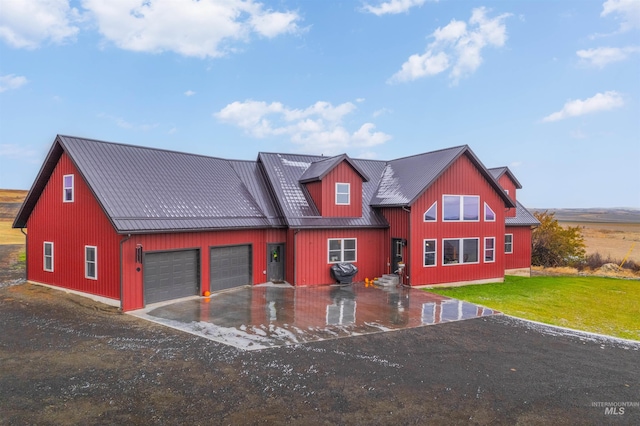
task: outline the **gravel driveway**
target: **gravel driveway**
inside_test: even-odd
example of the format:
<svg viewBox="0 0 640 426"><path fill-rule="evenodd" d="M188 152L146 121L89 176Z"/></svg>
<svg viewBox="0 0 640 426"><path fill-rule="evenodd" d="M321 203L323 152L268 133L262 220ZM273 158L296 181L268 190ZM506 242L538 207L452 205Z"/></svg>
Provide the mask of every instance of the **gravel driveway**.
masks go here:
<svg viewBox="0 0 640 426"><path fill-rule="evenodd" d="M564 333L500 315L445 324L248 352L121 314L115 309L80 297L28 284L0 288L0 424L347 424L640 424L640 344L568 333Z"/></svg>

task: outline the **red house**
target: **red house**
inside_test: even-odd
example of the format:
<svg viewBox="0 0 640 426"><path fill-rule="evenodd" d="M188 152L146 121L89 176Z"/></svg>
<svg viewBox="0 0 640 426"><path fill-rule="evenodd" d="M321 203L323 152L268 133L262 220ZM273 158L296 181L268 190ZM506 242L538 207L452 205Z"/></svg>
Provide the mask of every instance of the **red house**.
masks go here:
<svg viewBox="0 0 640 426"><path fill-rule="evenodd" d="M106 302L119 305L124 311L142 308L147 304L268 281L285 282L301 286L334 283L329 270L334 263L354 263L358 269L356 281L400 272L403 283L414 286L441 284L503 281L505 273L530 271L531 227L539 223L515 198L520 185L508 168L487 170L467 145L389 161L351 159L345 154L333 157L269 153L260 153L256 161L236 161L58 135L13 225L27 230L27 279L100 297Z"/></svg>

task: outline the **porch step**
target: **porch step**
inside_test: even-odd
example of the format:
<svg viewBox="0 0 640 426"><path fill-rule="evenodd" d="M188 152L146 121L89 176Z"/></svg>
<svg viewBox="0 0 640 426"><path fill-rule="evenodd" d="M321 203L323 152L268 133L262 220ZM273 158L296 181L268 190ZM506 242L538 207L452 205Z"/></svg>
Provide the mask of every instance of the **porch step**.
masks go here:
<svg viewBox="0 0 640 426"><path fill-rule="evenodd" d="M375 282L377 283L375 284L382 286L395 286L399 284L399 278L397 275L393 274L385 274Z"/></svg>

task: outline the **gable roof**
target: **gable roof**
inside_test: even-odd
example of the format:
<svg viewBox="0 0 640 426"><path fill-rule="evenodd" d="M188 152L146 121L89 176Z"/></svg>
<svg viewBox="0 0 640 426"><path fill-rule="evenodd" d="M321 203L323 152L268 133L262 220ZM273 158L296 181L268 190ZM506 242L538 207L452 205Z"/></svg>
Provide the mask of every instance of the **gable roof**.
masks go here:
<svg viewBox="0 0 640 426"><path fill-rule="evenodd" d="M129 145L118 144L58 135L14 223L14 227L24 227L28 218L63 152L67 153L118 233L137 233L155 231L201 230L235 228L276 227L284 225L274 205L263 197L255 198L254 194L267 193L265 186L266 182L256 171L256 164L242 164L222 159Z"/></svg>
<svg viewBox="0 0 640 426"><path fill-rule="evenodd" d="M393 160L387 163L382 176L376 193L372 200L373 206L384 207L411 206L461 155L466 155L488 182L506 203L507 207L515 207L514 203L505 193L494 177L484 166L467 145L455 147Z"/></svg>
<svg viewBox="0 0 640 426"><path fill-rule="evenodd" d="M508 177L512 180L518 190L522 188L522 186L515 176L510 170L508 167L504 166L505 167L500 167L492 168L488 169L488 170L496 180L498 180L506 173Z"/></svg>
<svg viewBox="0 0 640 426"><path fill-rule="evenodd" d="M358 167L357 163L345 154L340 155L328 158L323 158L317 161L312 162L308 168L303 173L299 180L301 183L305 183L322 180L325 176L341 163L344 161L348 163L353 169L362 179L365 183L370 180L363 171Z"/></svg>
<svg viewBox="0 0 640 426"><path fill-rule="evenodd" d="M316 177L322 175L321 170L326 172L343 160L340 156L329 159L320 156L272 153L259 153L258 162L262 164L269 183L279 203L288 226L299 228L323 228L330 227L339 228L362 227L388 227L388 223L380 213L373 209L370 202L378 184L377 180L364 180L362 187L362 217L322 217L319 213L303 182L312 176ZM380 176L386 163L382 161L349 159L356 171L364 177L368 176ZM312 167L312 172L306 172Z"/></svg>

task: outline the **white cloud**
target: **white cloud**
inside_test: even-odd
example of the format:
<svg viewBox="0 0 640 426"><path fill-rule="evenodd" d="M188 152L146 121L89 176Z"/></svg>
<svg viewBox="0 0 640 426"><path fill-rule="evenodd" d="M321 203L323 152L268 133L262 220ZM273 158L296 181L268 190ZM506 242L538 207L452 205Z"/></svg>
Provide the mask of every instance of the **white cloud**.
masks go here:
<svg viewBox="0 0 640 426"><path fill-rule="evenodd" d="M393 113L393 110L386 108L382 108L373 112L373 114L372 114L374 118L379 117L379 116Z"/></svg>
<svg viewBox="0 0 640 426"><path fill-rule="evenodd" d="M348 131L342 123L343 119L357 108L353 103L348 102L335 106L328 102L320 101L304 109L291 109L278 102L267 103L260 101L248 100L244 102L233 102L212 115L220 121L237 126L253 137L260 138L272 136L282 136L289 137L291 141L299 145L302 151L309 153L321 153L329 155L344 152L350 148L359 148L370 147L385 143L392 137L382 132L376 131L374 123L365 123L353 132Z"/></svg>
<svg viewBox="0 0 640 426"><path fill-rule="evenodd" d="M609 47L602 47L584 50L580 50L576 52L577 56L581 58L582 62L595 67L602 68L610 63L626 60L630 55L640 52L640 46L629 46L621 48Z"/></svg>
<svg viewBox="0 0 640 426"><path fill-rule="evenodd" d="M0 39L4 40L8 45L17 48L35 49L45 42L49 41L56 44L60 44L74 39L80 29L73 24L81 19L77 9L70 7L68 0L10 0L2 2L2 11L0 15Z"/></svg>
<svg viewBox="0 0 640 426"><path fill-rule="evenodd" d="M391 0L378 4L380 5L375 6L368 4L363 6L363 10L376 15L379 16L387 14L397 14L401 13L406 12L413 7L418 6L422 6L426 0Z"/></svg>
<svg viewBox="0 0 640 426"><path fill-rule="evenodd" d="M189 1L156 0L152 2L147 0L107 1L101 0L84 0L83 5L91 14L97 23L99 31L106 40L125 50L156 53L170 51L186 56L203 58L210 57L220 57L233 50L232 41L246 40L253 34L270 38L286 33L292 33L299 30L297 23L301 18L296 12L276 12L264 9L262 4L247 0L211 0Z"/></svg>
<svg viewBox="0 0 640 426"><path fill-rule="evenodd" d="M27 78L23 76L17 76L13 74L9 74L7 75L0 76L0 93L9 90L17 89L24 85L28 82Z"/></svg>
<svg viewBox="0 0 640 426"><path fill-rule="evenodd" d="M482 7L473 9L469 23L453 20L445 26L435 30L431 35L434 40L428 45L424 54L414 54L402 65L401 69L389 79L388 83L397 83L411 81L424 77L436 75L450 69L449 76L455 86L461 79L475 72L482 62L481 50L488 46L499 47L504 46L507 38L504 21L511 14L503 14L493 18L488 18L486 9Z"/></svg>
<svg viewBox="0 0 640 426"><path fill-rule="evenodd" d="M26 147L24 145L12 144L0 144L0 157L4 157L8 159L17 160L26 160L30 163L38 163L40 153L32 148Z"/></svg>
<svg viewBox="0 0 640 426"><path fill-rule="evenodd" d="M184 92L184 95L188 97L192 96L196 94L196 92L191 90L188 90Z"/></svg>
<svg viewBox="0 0 640 426"><path fill-rule="evenodd" d="M562 109L547 116L542 119L543 122L551 122L561 120L566 118L579 116L592 113L609 110L621 107L625 104L622 95L615 91L608 91L604 93L598 93L592 97L584 100L571 100L565 103Z"/></svg>
<svg viewBox="0 0 640 426"><path fill-rule="evenodd" d="M636 0L607 0L603 5L603 9L600 16L604 17L612 15L620 21L619 31L624 32L636 28L640 28L640 1Z"/></svg>
<svg viewBox="0 0 640 426"><path fill-rule="evenodd" d="M150 124L135 124L128 121L121 117L109 115L110 114L101 113L97 115L100 118L106 119L115 123L118 127L126 129L138 130L147 131L158 127L158 123Z"/></svg>

